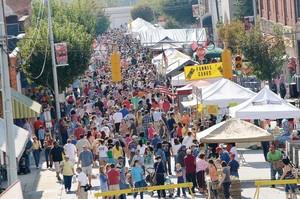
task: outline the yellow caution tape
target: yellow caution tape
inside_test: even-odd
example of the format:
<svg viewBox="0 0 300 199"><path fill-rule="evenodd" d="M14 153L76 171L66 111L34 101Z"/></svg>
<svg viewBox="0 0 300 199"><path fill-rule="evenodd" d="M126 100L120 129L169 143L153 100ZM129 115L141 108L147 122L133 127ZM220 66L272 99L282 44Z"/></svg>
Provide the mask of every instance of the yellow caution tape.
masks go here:
<svg viewBox="0 0 300 199"><path fill-rule="evenodd" d="M138 188L125 189L112 191L102 192L98 192L93 195L97 198L100 197L119 195L124 194L126 194L140 192L150 191L161 190L165 190L179 188L190 188L194 185L191 183L181 183L179 184L171 184L167 185L153 186ZM194 198L194 195L192 195L192 198Z"/></svg>

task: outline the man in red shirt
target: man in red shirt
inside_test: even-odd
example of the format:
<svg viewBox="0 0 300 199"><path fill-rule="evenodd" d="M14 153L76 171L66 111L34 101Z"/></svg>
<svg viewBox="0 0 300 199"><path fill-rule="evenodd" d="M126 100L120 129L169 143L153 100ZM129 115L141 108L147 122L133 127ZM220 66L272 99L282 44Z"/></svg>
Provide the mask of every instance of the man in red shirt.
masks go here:
<svg viewBox="0 0 300 199"><path fill-rule="evenodd" d="M191 182L193 183L192 192L195 193L196 181L196 160L192 153L190 149L188 149L187 152L187 154L184 159L184 163L186 168L186 178L187 182Z"/></svg>
<svg viewBox="0 0 300 199"><path fill-rule="evenodd" d="M74 131L74 135L78 141L79 139L80 141L80 135L84 135L85 133L85 131L81 124L82 123L78 123L78 127L77 128L76 127Z"/></svg>
<svg viewBox="0 0 300 199"><path fill-rule="evenodd" d="M170 110L171 106L168 100L166 99L165 99L162 105L163 111L166 113Z"/></svg>
<svg viewBox="0 0 300 199"><path fill-rule="evenodd" d="M120 190L120 185L119 187L120 179L120 171L117 169L116 169L114 164L111 164L110 167L112 169L108 170L107 174L109 189L111 191L116 190ZM118 198L118 195L113 196L116 198Z"/></svg>

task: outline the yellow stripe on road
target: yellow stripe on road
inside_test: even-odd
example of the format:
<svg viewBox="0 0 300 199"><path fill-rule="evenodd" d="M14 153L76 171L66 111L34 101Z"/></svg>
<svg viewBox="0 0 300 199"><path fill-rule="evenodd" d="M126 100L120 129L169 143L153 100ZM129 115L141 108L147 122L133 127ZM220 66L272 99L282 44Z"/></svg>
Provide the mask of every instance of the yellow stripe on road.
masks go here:
<svg viewBox="0 0 300 199"><path fill-rule="evenodd" d="M286 180L263 180L255 181L255 185L258 186L264 186L279 185L293 184L297 184L298 182L298 180L296 179L290 179Z"/></svg>

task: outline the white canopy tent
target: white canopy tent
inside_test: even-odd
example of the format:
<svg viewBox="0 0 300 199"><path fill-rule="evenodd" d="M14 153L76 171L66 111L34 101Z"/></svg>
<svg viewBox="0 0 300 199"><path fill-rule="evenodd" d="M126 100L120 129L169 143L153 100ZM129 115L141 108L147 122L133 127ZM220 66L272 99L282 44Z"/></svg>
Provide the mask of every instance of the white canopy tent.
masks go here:
<svg viewBox="0 0 300 199"><path fill-rule="evenodd" d="M176 90L179 91L187 91L192 90L194 86L198 88L203 88L208 86L219 80L221 78L214 78L210 79L206 79L194 81L192 81L184 86ZM185 76L184 77L185 79Z"/></svg>
<svg viewBox="0 0 300 199"><path fill-rule="evenodd" d="M269 141L273 140L273 136L267 131L251 123L237 119L232 118L226 121L221 122L203 131L196 134L197 139L202 143L235 143L252 142Z"/></svg>
<svg viewBox="0 0 300 199"><path fill-rule="evenodd" d="M176 44L176 42L168 37L165 37L165 38L158 42L158 43L151 47L152 50L157 50L168 49L172 48L176 49L180 49L182 48L181 46Z"/></svg>
<svg viewBox="0 0 300 199"><path fill-rule="evenodd" d="M19 158L20 158L23 152L27 142L29 136L29 132L26 130L15 125L13 127L13 132L11 132L9 133L13 133L15 140L15 147L16 157ZM5 126L5 122L1 117L0 120L0 151L6 152L6 143Z"/></svg>
<svg viewBox="0 0 300 199"><path fill-rule="evenodd" d="M239 105L229 109L229 114L231 117L243 119L270 119L291 118L300 118L300 109L299 109L286 101L276 94L270 90L268 86L265 86L262 90L250 99Z"/></svg>
<svg viewBox="0 0 300 199"><path fill-rule="evenodd" d="M156 29L156 27L149 22L143 19L139 18L136 19L130 23L128 25L128 29L133 33L137 33L141 31L146 31L150 29Z"/></svg>
<svg viewBox="0 0 300 199"><path fill-rule="evenodd" d="M167 74L175 69L184 63L189 60L191 60L191 57L173 48L169 48L171 49L164 50L164 52L166 56L168 64L168 66L166 69L163 65L163 52L152 59L152 63L157 66L158 71L166 70L166 74Z"/></svg>
<svg viewBox="0 0 300 199"><path fill-rule="evenodd" d="M210 105L217 105L222 108L226 107L231 103L241 103L249 99L255 95L255 93L250 90L239 85L230 80L223 78L208 86L203 88L202 91L202 100L203 104ZM197 99L195 95L191 93L191 96L192 100L186 102L182 102L183 107L189 107L197 105ZM199 104L201 99L199 99L198 98Z"/></svg>
<svg viewBox="0 0 300 199"><path fill-rule="evenodd" d="M176 87L181 86L185 86L187 84L187 80L186 82L185 77L184 72L181 73L177 75L172 77L171 80L171 85Z"/></svg>

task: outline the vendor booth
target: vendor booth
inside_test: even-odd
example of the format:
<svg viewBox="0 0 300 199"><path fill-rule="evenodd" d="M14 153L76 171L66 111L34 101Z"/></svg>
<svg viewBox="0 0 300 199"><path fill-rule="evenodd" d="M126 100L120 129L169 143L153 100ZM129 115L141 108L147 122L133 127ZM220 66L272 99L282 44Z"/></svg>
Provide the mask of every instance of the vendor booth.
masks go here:
<svg viewBox="0 0 300 199"><path fill-rule="evenodd" d="M271 134L267 131L251 123L238 119L233 118L226 121L221 122L201 132L197 133L197 139L202 143L232 143L253 142L269 141L273 140L273 135Z"/></svg>
<svg viewBox="0 0 300 199"><path fill-rule="evenodd" d="M255 95L255 93L250 90L239 85L230 80L222 78L215 82L209 86L203 88L202 91L202 99L198 98L198 101L200 104L201 100L203 104L210 105L217 105L220 107L227 107L231 104L236 103L238 104L243 102L247 100ZM188 101L182 102L183 107L192 107L197 105L197 96L193 94L191 96L192 100Z"/></svg>
<svg viewBox="0 0 300 199"><path fill-rule="evenodd" d="M271 91L267 85L262 90L250 99L239 105L229 109L229 114L231 117L243 119L270 119L291 118L300 118L300 109L294 106L283 99L278 95Z"/></svg>

